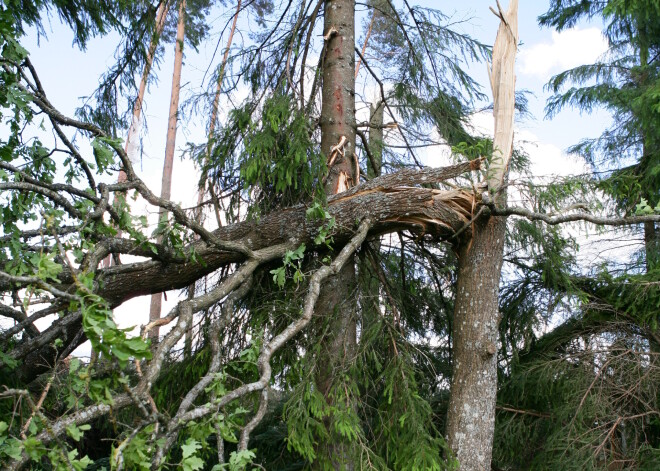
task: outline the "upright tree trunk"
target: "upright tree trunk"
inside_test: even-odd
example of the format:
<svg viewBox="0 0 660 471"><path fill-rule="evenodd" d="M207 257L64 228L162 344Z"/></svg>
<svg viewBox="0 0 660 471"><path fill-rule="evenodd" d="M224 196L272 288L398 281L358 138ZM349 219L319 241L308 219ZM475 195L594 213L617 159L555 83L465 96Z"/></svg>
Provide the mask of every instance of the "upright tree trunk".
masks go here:
<svg viewBox="0 0 660 471"><path fill-rule="evenodd" d="M364 42L361 52L362 57L364 57L365 52L367 48L369 39L371 35L373 26L378 10L374 9L372 15ZM355 70L355 78L357 79L359 71L361 64L361 58L358 58Z"/></svg>
<svg viewBox="0 0 660 471"><path fill-rule="evenodd" d="M171 194L171 184L173 163L176 139L181 72L183 56L183 49L185 30L185 16L186 0L180 0L175 51L175 55L168 126L161 190L161 198L170 200ZM149 321L152 322L160 318L162 299L162 293L152 294L150 310ZM149 336L153 341L157 341L159 336L159 327L154 327L149 332ZM159 222L167 218L167 212L161 211L159 215ZM162 241L162 237L158 237L158 243Z"/></svg>
<svg viewBox="0 0 660 471"><path fill-rule="evenodd" d="M492 445L494 432L497 383L497 368L496 359L499 315L498 300L506 225L505 218L485 215L473 223L471 237L466 237L460 242L458 276L453 328L453 372L448 413L447 433L449 444L457 457L462 471L486 471L491 469ZM501 21L493 51L493 60L490 76L494 99L495 132L494 139L494 153L488 174L488 190L497 205L506 204L506 180L513 142L513 126L515 95L514 63L518 40L517 23L517 0L511 0L508 12L500 11Z"/></svg>
<svg viewBox="0 0 660 471"><path fill-rule="evenodd" d="M125 144L125 151L131 160L135 161L135 154L137 145L136 143L138 136L141 113L147 83L155 55L157 46L165 24L170 2L165 0L158 6L155 31L150 43L141 79L137 97L134 105L131 125L128 132ZM126 180L126 173L121 169L117 182L122 182Z"/></svg>
<svg viewBox="0 0 660 471"><path fill-rule="evenodd" d="M124 149L131 161L135 161L136 146L135 142L137 138L142 107L148 79L150 73L159 39L163 30L169 6L169 1L164 1L159 6L157 11L155 31L151 39L141 79L137 97L133 107L132 121L128 131ZM127 178L126 173L121 169L117 178L118 183L125 182ZM103 266L110 267L113 258L110 254L103 262ZM122 236L120 231L117 236Z"/></svg>
<svg viewBox="0 0 660 471"><path fill-rule="evenodd" d="M216 83L216 90L212 104L211 116L209 126L207 145L207 151L205 159L205 164L209 161L212 148L212 142L217 120L218 108L224 74L230 49L232 44L238 17L242 3L242 1L238 0L236 9L226 47L223 56ZM197 208L195 208L194 217L195 222L201 223L203 217L202 204L206 190L206 179L200 183L198 190ZM192 324L186 332L184 346L184 356L188 356L192 351ZM219 211L216 204L215 195L212 195L213 200L216 207L216 218L219 226L221 222ZM189 298L192 299L195 294L196 287L194 283L189 288Z"/></svg>
<svg viewBox="0 0 660 471"><path fill-rule="evenodd" d="M384 119L384 102L380 100L375 103L372 103L370 107L369 134L369 146L373 159L368 159L367 168L367 175L370 179L381 175L382 168L383 142L384 135L383 131Z"/></svg>
<svg viewBox="0 0 660 471"><path fill-rule="evenodd" d="M224 52L216 83L216 91L212 105L211 116L209 127L209 143L214 133L217 120L218 109L222 86L222 84L231 47L236 27L238 17L242 4L242 0L238 0L235 15L234 15L230 32L226 47Z"/></svg>
<svg viewBox="0 0 660 471"><path fill-rule="evenodd" d="M355 145L355 52L355 0L326 0L324 8L324 36L326 43L322 74L323 79L321 121L321 150L328 160L329 172L325 188L328 195L340 193L357 184ZM323 339L316 381L318 389L331 401L330 395L336 374L346 368L348 362L352 361L356 348L356 295L357 281L354 261L350 260L336 276L329 277L324 283L317 303L316 313L322 319L326 319L329 325L327 337ZM331 457L333 469L352 469L353 465L348 443L343 443L332 431L330 435L338 439L324 445L323 454Z"/></svg>

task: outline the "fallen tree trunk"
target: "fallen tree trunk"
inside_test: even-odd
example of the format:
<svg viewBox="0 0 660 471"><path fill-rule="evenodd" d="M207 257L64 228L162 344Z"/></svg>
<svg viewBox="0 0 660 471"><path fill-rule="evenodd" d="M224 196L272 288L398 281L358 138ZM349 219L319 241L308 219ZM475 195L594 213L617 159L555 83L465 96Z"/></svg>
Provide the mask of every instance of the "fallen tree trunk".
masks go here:
<svg viewBox="0 0 660 471"><path fill-rule="evenodd" d="M352 235L359 222L367 216L377 221L370 232L371 236L403 230L409 230L439 238L451 236L469 221L473 205L473 193L460 190L439 190L409 186L418 183L431 183L445 180L478 168L479 161L446 168L401 172L376 179L329 199L326 211L335 218L336 230L333 234L334 246L340 249ZM154 261L112 267L98 271L103 286L98 292L114 307L134 297L188 286L191 282L228 264L244 261L246 256L241 253L216 249L205 242L199 242L193 246L199 262L169 263ZM303 243L310 247L324 222L307 218L305 206L295 206L266 216L257 221L248 221L217 229L213 234L224 241L238 242L253 251L284 244L294 249Z"/></svg>
<svg viewBox="0 0 660 471"><path fill-rule="evenodd" d="M436 238L447 238L464 229L471 219L474 206L474 193L459 189L443 190L411 186L439 183L480 168L480 159L444 168L435 169L407 170L380 177L328 199L327 212L335 218L336 228L333 234L333 245L337 250L347 243L354 234L360 222L367 217L372 221L369 237L402 230L407 230ZM196 260L184 259L165 261L152 260L103 268L97 271L97 292L114 308L133 297L186 287L196 280L226 265L247 260L246 252L262 251L258 258L263 263L282 256L281 246L294 250L303 243L313 248L313 240L326 221L307 218L305 206L300 205L269 214L256 221L248 221L217 229L213 234L219 241L235 243L243 247L243 251L222 250L205 241L197 241L187 249L187 253L195 252ZM25 359L20 376L25 382L46 370L56 352L51 344L56 337L65 340L59 350L70 349L72 341L83 342L84 338L76 335L81 329L80 313L70 313L56 321L40 335L16 347L11 354L14 359ZM124 239L106 243L111 252L148 255L149 250ZM58 287L64 293L73 286L73 278L62 273ZM5 284L0 290L16 288ZM151 255L156 259L163 258L163 254Z"/></svg>

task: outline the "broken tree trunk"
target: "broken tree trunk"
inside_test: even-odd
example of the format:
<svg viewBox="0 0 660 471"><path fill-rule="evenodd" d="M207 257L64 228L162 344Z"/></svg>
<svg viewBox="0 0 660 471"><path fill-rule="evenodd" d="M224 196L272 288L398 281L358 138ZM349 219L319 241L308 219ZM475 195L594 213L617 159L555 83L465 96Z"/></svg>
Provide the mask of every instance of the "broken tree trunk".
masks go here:
<svg viewBox="0 0 660 471"><path fill-rule="evenodd" d="M453 372L447 424L448 441L458 460L462 471L481 471L490 469L494 431L497 384L497 350L499 311L499 287L506 227L506 219L502 217L490 217L485 214L473 223L471 235L460 240L459 253L458 277L453 326ZM512 150L515 94L515 56L518 42L517 21L518 0L511 0L508 12L498 11L501 20L493 52L493 59L490 77L494 100L495 131L494 136L494 153L487 177L489 195L497 205L506 205L506 179Z"/></svg>
<svg viewBox="0 0 660 471"><path fill-rule="evenodd" d="M183 50L185 31L185 16L186 0L180 0L178 18L173 76L171 94L171 101L170 105L163 172L161 187L161 198L169 200L171 193L171 188L173 161L176 142L181 73L183 57ZM162 293L156 293L152 295L149 317L150 323L156 320L160 317L162 301ZM159 329L156 327L149 332L149 336L153 342L157 342L159 335ZM159 224L168 217L166 212L161 210L159 214ZM162 236L159 236L156 241L161 244Z"/></svg>
<svg viewBox="0 0 660 471"><path fill-rule="evenodd" d="M447 239L462 229L469 220L474 201L473 193L459 190L437 190L413 186L444 182L479 168L481 161L473 161L449 167L436 169L406 170L376 178L339 195L329 198L327 210L336 220L337 226L333 234L334 246L337 250L349 240L357 224L367 216L373 221L370 237L401 230L408 230L422 236ZM247 258L242 252L222 250L200 239L183 252L190 253L194 250L197 260L168 255L164 250L156 255L149 248L118 237L103 242L111 253L126 253L146 257L152 260L103 268L97 272L98 285L96 292L114 308L132 298L189 286L194 281L227 265L243 261ZM323 221L311 220L306 217L307 206L301 205L269 214L256 221L248 221L222 227L213 232L213 236L221 240L234 242L254 251L283 244L294 249L304 242L310 249ZM37 338L27 341L13 350L12 357L24 360L16 373L24 380L28 382L47 368L56 352L49 343L56 338L62 338L66 349L80 329L81 321L79 313L71 312L58 319ZM60 275L58 288L65 292L75 283L68 268L64 267ZM11 290L12 286L0 280L0 290Z"/></svg>

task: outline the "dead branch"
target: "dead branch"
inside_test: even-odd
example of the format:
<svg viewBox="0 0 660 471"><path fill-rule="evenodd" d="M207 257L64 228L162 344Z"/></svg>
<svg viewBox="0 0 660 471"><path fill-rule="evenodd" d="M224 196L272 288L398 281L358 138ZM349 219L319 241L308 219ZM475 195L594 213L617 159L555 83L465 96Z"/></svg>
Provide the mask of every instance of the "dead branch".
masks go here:
<svg viewBox="0 0 660 471"><path fill-rule="evenodd" d="M553 216L547 214L535 212L521 207L509 207L501 208L491 203L488 205L493 215L500 216L520 216L532 220L538 220L550 225L555 225L572 222L578 222L583 221L598 225L614 226L616 227L637 225L647 222L660 222L660 215L645 215L621 217L617 217L597 216L582 212Z"/></svg>

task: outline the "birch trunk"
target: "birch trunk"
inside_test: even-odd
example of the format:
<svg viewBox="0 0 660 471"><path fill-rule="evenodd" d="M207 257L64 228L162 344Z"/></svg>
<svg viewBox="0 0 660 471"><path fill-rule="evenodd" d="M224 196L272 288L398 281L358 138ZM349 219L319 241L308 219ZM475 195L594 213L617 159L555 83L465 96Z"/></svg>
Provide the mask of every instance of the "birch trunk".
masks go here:
<svg viewBox="0 0 660 471"><path fill-rule="evenodd" d="M174 65L169 115L164 164L161 188L161 198L169 200L171 196L171 186L174 152L175 151L181 74L183 55L183 49L185 30L185 16L186 0L181 0L179 6ZM152 294L149 318L150 323L160 318L162 301L162 293ZM159 330L157 326L148 333L153 342L157 342L159 335ZM159 220L161 221L167 218L167 213L163 211L159 215ZM162 237L158 237L158 244L162 241Z"/></svg>
<svg viewBox="0 0 660 471"><path fill-rule="evenodd" d="M491 469L492 446L494 433L497 384L497 350L499 311L499 287L506 227L506 220L502 217L490 217L486 215L473 223L471 237L464 237L459 246L458 277L453 328L453 372L447 426L448 441L459 462L461 471L486 471ZM515 57L518 41L517 14L518 0L511 0L508 12L498 11L501 20L493 51L493 63L489 71L494 100L495 131L494 136L494 153L487 177L489 194L499 206L506 203L506 181L512 148L515 93Z"/></svg>

